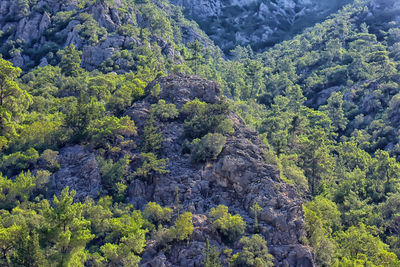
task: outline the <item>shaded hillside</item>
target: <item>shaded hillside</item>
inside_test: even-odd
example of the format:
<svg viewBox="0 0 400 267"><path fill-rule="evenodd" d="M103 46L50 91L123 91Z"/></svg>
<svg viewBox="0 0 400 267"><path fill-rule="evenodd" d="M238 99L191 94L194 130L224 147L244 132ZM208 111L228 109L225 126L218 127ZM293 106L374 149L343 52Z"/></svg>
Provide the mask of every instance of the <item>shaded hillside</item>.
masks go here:
<svg viewBox="0 0 400 267"><path fill-rule="evenodd" d="M332 1L306 0L290 0L268 1L253 0L233 1L207 0L200 1L172 0L171 2L179 6L183 6L185 15L199 23L200 26L227 54L238 45L245 46L249 45L256 51L261 52L277 43L290 38L297 34L301 33L305 28L322 21L342 7L351 1L339 0Z"/></svg>

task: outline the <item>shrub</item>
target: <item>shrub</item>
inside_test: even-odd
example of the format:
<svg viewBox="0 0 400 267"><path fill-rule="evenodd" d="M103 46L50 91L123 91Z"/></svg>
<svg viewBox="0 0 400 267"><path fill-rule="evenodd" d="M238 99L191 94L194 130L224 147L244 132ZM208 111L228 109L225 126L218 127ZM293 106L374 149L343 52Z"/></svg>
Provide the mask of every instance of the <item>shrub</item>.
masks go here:
<svg viewBox="0 0 400 267"><path fill-rule="evenodd" d="M192 156L192 160L196 162L205 161L208 159L212 159L215 160L221 152L226 142L226 137L218 133L209 133L202 138L193 140L191 145L192 147L191 152Z"/></svg>
<svg viewBox="0 0 400 267"><path fill-rule="evenodd" d="M5 172L7 175L11 176L16 173L20 171L29 169L33 167L36 163L39 157L38 153L34 148L30 148L24 152L18 152L8 155L4 155L1 160L0 163L0 170Z"/></svg>
<svg viewBox="0 0 400 267"><path fill-rule="evenodd" d="M179 215L179 216L176 220L173 227L170 228L170 233L174 240L181 241L188 239L192 235L193 231L193 225L191 221L192 219L192 213L188 212L184 212L186 213Z"/></svg>
<svg viewBox="0 0 400 267"><path fill-rule="evenodd" d="M240 243L243 247L241 252L236 255L235 263L239 266L252 266L256 267L261 266L266 267L270 267L274 266L273 260L273 256L268 252L267 242L261 236L256 234L251 237L244 237L240 239Z"/></svg>
<svg viewBox="0 0 400 267"><path fill-rule="evenodd" d="M153 153L141 153L140 155L143 161L143 162L142 166L138 168L134 174L145 178L151 182L152 182L153 178L153 177L156 173L163 174L167 173L170 171L166 170L168 159L158 159L156 155Z"/></svg>
<svg viewBox="0 0 400 267"><path fill-rule="evenodd" d="M155 122L154 116L150 115L149 119L146 122L143 132L143 136L142 151L147 152L154 152L160 149L164 140L163 135L158 129L156 125L156 120Z"/></svg>
<svg viewBox="0 0 400 267"><path fill-rule="evenodd" d="M164 100L160 99L157 104L153 104L150 111L153 115L161 121L166 121L174 119L178 117L179 113L175 105L173 104L167 104Z"/></svg>
<svg viewBox="0 0 400 267"><path fill-rule="evenodd" d="M233 216L228 212L228 206L220 205L216 208L212 208L209 214L209 218L214 228L220 232L229 242L233 242L235 240L244 233L246 225L241 216L237 214Z"/></svg>
<svg viewBox="0 0 400 267"><path fill-rule="evenodd" d="M53 172L57 171L60 167L60 166L57 160L57 157L59 153L58 151L54 151L50 149L46 149L40 156L39 161L40 166L52 172Z"/></svg>
<svg viewBox="0 0 400 267"><path fill-rule="evenodd" d="M158 225L164 222L166 222L170 221L172 214L172 209L167 207L164 208L154 202L149 202L146 206L143 212L143 217L147 220L154 224Z"/></svg>
<svg viewBox="0 0 400 267"><path fill-rule="evenodd" d="M107 144L116 145L118 140L122 140L126 137L131 137L137 134L135 123L127 116L119 118L112 116L105 116L103 118L91 121L87 129L87 133L90 137L91 143L94 147L99 147L107 145Z"/></svg>
<svg viewBox="0 0 400 267"><path fill-rule="evenodd" d="M181 113L185 119L186 118L184 125L185 135L190 138L200 138L208 133L234 134L233 123L230 119L226 117L230 111L230 107L228 103L224 102L219 103L215 104L207 104L196 99L186 103L182 109Z"/></svg>
<svg viewBox="0 0 400 267"><path fill-rule="evenodd" d="M100 157L97 159L99 163L102 182L103 187L107 190L110 195L114 197L118 201L123 201L125 197L125 192L127 187L126 184L130 179L132 177L128 174L130 161L127 156L122 158L118 161L114 163L111 159L107 160Z"/></svg>

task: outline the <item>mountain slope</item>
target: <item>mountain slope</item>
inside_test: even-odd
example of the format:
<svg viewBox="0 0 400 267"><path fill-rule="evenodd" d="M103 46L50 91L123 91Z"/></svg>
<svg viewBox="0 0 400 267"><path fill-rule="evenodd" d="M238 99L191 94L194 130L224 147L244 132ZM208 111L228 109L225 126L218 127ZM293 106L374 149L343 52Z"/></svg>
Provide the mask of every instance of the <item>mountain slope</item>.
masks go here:
<svg viewBox="0 0 400 267"><path fill-rule="evenodd" d="M36 2L26 1L7 1L0 2L0 43L0 53L16 65L26 70L38 65L57 64L60 58L56 55L59 50L72 44L78 49L82 51L82 67L91 70L125 72L137 69L140 63L134 62L149 49L153 50L162 62L157 65L182 64L183 59L181 53L185 44L199 40L206 46L216 51L218 50L206 35L199 30L197 26L184 19L179 9L165 1L146 2L122 1L64 1L60 2L48 0Z"/></svg>
<svg viewBox="0 0 400 267"><path fill-rule="evenodd" d="M267 1L254 0L236 1L231 0L227 1L213 0L192 1L184 0L172 0L171 2L177 5L184 7L184 12L189 18L194 19L207 34L227 53L238 45L245 46L250 45L256 52L264 51L268 48L303 31L303 29L323 20L351 1L339 0L335 1L299 0L289 0Z"/></svg>

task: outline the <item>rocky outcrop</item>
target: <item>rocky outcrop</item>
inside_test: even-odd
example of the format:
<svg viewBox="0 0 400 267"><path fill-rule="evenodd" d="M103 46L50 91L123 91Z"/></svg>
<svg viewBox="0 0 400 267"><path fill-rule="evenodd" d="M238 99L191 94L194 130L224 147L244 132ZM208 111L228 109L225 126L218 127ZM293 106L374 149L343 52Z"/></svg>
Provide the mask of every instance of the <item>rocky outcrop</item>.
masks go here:
<svg viewBox="0 0 400 267"><path fill-rule="evenodd" d="M352 1L348 0L343 1L335 0L280 0L274 1L252 0L230 0L226 1L218 0L202 0L198 1L184 0L173 0L170 2L183 7L187 16L197 21L203 30L226 52L238 45L246 46L250 45L258 51L262 51L266 48L298 33L317 22L323 21L328 15L336 11L341 7Z"/></svg>
<svg viewBox="0 0 400 267"><path fill-rule="evenodd" d="M67 147L61 150L57 160L60 165L60 169L51 176L50 195L54 194L58 194L67 186L72 190L76 190L76 200L83 202L87 196L93 198L97 198L97 197L101 191L101 179L99 167L94 154L82 147L77 145L72 147Z"/></svg>
<svg viewBox="0 0 400 267"><path fill-rule="evenodd" d="M232 113L229 118L234 122L235 134L227 138L227 142L217 160L197 164L191 163L188 155L182 154L184 143L182 136L183 130L183 123L179 120L163 123L158 125L164 136L164 141L161 156L169 159L168 174L154 176L154 182L150 184L139 179L134 179L129 188L129 200L135 207L142 208L148 201L155 201L161 205L168 206L174 205L177 191L179 192L182 209L192 212L194 216L193 222L195 227L195 231L189 244L174 245L169 253L160 252L150 244L143 256L142 266L201 266L202 258L206 239L219 248L231 247L236 252L240 244L226 244L221 241L221 237L216 233L212 231L206 216L210 209L220 204L228 206L231 213L240 214L247 223L246 235L252 234L254 220L250 207L257 202L262 208L260 219L261 233L267 241L270 252L274 255L276 266L313 266L313 258L311 249L300 242L305 235L302 202L295 189L282 181L278 172L275 167L267 164L264 159L264 152L267 148L262 143L255 132L247 128L241 118ZM196 98L206 102L213 103L219 101L219 88L217 84L192 76L174 75L167 77L160 78L149 85L149 89L156 84L160 84L161 90L160 96L168 103L175 103L179 109L186 101ZM128 113L135 121L146 121L151 104L157 100L149 96L140 103L136 104ZM139 131L144 127L138 123Z"/></svg>
<svg viewBox="0 0 400 267"><path fill-rule="evenodd" d="M163 55L173 62L181 64L182 58L179 51L175 50L175 46L171 38L162 38L153 34L151 16L145 16L140 12L147 12L146 10L140 11L140 7L120 1L91 1L83 9L80 2L74 0L64 1L42 0L30 3L22 1L5 0L0 2L0 52L4 57L23 69L28 69L40 65L44 62L54 64L58 63L57 52L67 46L74 44L78 50L82 50L82 67L90 71L101 68L103 63L108 63L108 67L113 71L120 73L128 72L133 70L132 63L114 55L121 51L132 51L143 44L145 38L151 44L156 43L161 49ZM180 31L179 37L185 43L197 40L208 46L213 46L212 41L194 25L184 22L175 22ZM173 15L172 6L164 2L164 6L150 7L154 9L158 8L163 9L164 15L172 19ZM150 36L144 37L132 34L132 28L139 32L146 28L150 32ZM123 26L127 29L131 29L131 32L122 31ZM119 68L112 68L117 64ZM109 60L118 61L110 63Z"/></svg>

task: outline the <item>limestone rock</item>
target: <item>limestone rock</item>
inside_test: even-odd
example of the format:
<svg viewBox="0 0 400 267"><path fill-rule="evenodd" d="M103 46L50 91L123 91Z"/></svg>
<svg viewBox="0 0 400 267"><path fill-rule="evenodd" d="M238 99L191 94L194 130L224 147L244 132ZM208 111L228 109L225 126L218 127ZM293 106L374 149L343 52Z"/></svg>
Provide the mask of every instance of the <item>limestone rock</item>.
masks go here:
<svg viewBox="0 0 400 267"><path fill-rule="evenodd" d="M84 201L86 197L96 198L101 190L101 178L98 164L94 155L79 145L71 147L67 147L61 150L57 160L60 165L60 169L52 175L50 192L58 194L67 186L72 190L77 190L76 199L80 201Z"/></svg>

